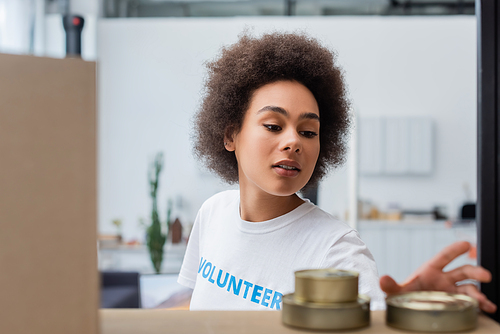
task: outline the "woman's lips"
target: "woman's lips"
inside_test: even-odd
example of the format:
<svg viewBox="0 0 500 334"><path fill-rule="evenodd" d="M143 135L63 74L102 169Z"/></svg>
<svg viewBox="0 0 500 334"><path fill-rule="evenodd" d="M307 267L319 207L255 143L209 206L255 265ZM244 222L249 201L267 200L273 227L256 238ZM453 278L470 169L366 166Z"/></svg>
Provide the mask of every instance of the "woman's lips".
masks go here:
<svg viewBox="0 0 500 334"><path fill-rule="evenodd" d="M285 177L294 177L298 175L300 171L301 170L295 169L289 169L283 168L280 166L273 166L273 170L279 175Z"/></svg>
<svg viewBox="0 0 500 334"><path fill-rule="evenodd" d="M281 161L272 166L273 169L278 175L286 177L294 177L298 175L300 171L300 169L301 165L294 161L290 161L286 160L288 161Z"/></svg>

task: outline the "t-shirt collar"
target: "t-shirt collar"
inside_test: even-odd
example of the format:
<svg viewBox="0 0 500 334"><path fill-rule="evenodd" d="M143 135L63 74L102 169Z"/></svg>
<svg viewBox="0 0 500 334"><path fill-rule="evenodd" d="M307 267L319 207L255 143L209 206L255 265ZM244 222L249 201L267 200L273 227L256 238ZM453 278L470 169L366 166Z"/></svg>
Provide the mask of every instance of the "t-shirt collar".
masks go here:
<svg viewBox="0 0 500 334"><path fill-rule="evenodd" d="M239 207L240 207L240 200L239 196L238 196L233 214L237 217L236 221L239 230L246 233L259 234L269 233L278 230L287 226L296 221L315 208L316 206L307 199L303 199L305 203L303 203L293 210L283 215L273 219L265 221L259 222L251 222L241 219Z"/></svg>

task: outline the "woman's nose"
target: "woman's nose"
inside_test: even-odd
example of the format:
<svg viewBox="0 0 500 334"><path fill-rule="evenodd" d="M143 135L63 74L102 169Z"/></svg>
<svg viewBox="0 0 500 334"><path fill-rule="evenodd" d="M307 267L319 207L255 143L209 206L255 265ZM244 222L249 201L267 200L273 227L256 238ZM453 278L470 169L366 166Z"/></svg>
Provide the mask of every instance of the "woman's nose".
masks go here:
<svg viewBox="0 0 500 334"><path fill-rule="evenodd" d="M282 150L285 151L289 150L294 152L297 153L301 152L302 147L301 142L299 135L299 134L294 131L289 131L285 133L284 132L284 137L282 146Z"/></svg>

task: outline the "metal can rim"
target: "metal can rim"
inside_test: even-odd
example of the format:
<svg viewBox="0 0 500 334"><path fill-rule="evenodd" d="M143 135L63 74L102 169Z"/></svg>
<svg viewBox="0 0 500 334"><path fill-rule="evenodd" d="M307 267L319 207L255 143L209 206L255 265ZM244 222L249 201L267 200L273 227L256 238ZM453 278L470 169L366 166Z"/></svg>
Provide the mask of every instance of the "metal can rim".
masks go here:
<svg viewBox="0 0 500 334"><path fill-rule="evenodd" d="M358 307L363 304L371 302L371 300L369 296L363 294L359 294L357 300L352 302L341 302L335 303L329 302L325 303L305 301L295 298L295 296L292 292L291 294L287 294L283 296L283 301L293 304L301 306L310 308L327 309L339 309L354 308Z"/></svg>
<svg viewBox="0 0 500 334"><path fill-rule="evenodd" d="M355 278L359 278L359 273L355 271L341 269L329 268L324 269L310 269L295 271L295 276L296 278L316 280L331 280L329 281L338 280L347 280ZM350 275L342 276L335 276L323 277L319 276L311 275L312 272L316 273L319 272L342 272L347 273Z"/></svg>
<svg viewBox="0 0 500 334"><path fill-rule="evenodd" d="M407 309L415 311L435 311L437 310L447 312L445 311L450 311L454 312L469 308L471 307L476 308L478 307L478 302L473 298L466 295L462 294L449 293L440 291L419 291L417 292L410 292L391 295L386 298L386 304L390 306L403 309ZM457 299L465 302L469 303L460 308L448 309L444 309L430 308L428 309L416 307L416 305L411 305L412 300L410 298L414 297L416 301L422 301L426 297L445 297ZM400 302L400 299L406 297L410 299L410 301L406 301L407 304L405 305Z"/></svg>

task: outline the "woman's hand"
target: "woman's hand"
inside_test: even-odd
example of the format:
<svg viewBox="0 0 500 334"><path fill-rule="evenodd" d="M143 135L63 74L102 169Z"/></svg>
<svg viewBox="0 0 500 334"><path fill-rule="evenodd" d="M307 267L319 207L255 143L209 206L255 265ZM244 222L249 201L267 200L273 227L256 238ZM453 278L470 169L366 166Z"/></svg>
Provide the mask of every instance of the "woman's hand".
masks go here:
<svg viewBox="0 0 500 334"><path fill-rule="evenodd" d="M456 242L445 248L430 260L417 269L407 280L400 285L395 282L390 276L385 276L381 277L380 282L381 289L389 295L391 294L415 291L440 291L465 294L478 300L480 308L484 311L490 313L494 313L497 308L495 304L488 300L484 294L480 292L474 284L466 284L457 286L457 282L469 279L476 280L480 282L487 283L491 281L491 273L487 270L479 266L465 265L447 272L443 272L443 268L460 255L468 251L471 246L467 241Z"/></svg>

